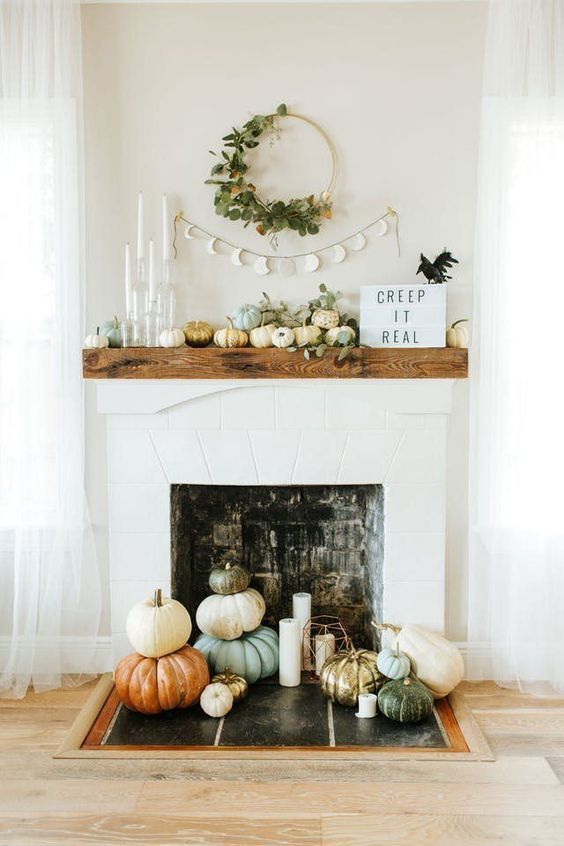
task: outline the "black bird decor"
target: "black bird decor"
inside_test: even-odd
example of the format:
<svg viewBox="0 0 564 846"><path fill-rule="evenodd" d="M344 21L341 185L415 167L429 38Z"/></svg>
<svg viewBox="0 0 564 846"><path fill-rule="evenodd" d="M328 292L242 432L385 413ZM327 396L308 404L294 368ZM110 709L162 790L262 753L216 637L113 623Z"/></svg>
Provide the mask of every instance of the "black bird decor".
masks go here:
<svg viewBox="0 0 564 846"><path fill-rule="evenodd" d="M433 262L429 261L421 252L420 259L420 264L416 274L423 273L429 284L446 283L446 281L453 278L446 273L455 264L459 263L445 247L445 250L438 255Z"/></svg>

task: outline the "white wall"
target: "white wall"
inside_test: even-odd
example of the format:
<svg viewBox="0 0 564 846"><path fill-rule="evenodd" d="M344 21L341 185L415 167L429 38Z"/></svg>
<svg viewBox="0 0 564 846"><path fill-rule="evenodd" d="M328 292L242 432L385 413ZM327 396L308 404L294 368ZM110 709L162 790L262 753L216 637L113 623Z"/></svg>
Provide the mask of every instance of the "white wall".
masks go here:
<svg viewBox="0 0 564 846"><path fill-rule="evenodd" d="M226 256L208 257L202 243L181 241L176 273L180 322L197 316L216 324L241 301L256 301L262 291L300 303L312 297L320 280L344 292L349 311L358 309L358 289L361 284L412 281L421 249L431 258L446 245L462 261L449 288L449 319L470 316L479 102L486 4L465 2L362 5L215 5L153 4L95 5L82 7L85 89L88 286L87 317L91 327L123 309L122 244L135 238L136 191L145 190L147 229L159 238L159 195L166 190L171 198L171 210L181 209L204 227L251 249L268 250L264 238L213 215L213 189L203 184L213 160L207 150L219 148L221 136L255 112L267 112L283 101L319 122L333 139L340 159L333 220L307 242L293 235L281 240L281 252L300 251L337 240L393 205L401 215L402 257L398 259L393 238L369 238L368 249L340 265L323 266L316 274L259 277L249 268L234 268ZM447 631L456 639L465 639L466 576L467 384L458 384L449 440ZM321 189L329 169L317 136L286 121L279 146L261 151L255 180L272 196L300 195ZM103 420L96 417L92 385L88 386L88 479L90 504L102 559L107 566L107 531Z"/></svg>

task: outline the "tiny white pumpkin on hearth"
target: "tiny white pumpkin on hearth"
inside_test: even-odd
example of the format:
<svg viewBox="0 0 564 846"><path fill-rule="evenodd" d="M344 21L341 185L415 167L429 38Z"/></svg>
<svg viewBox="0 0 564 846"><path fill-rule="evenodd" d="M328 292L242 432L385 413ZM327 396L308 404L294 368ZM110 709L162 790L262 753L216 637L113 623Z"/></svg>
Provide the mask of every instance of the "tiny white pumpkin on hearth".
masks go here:
<svg viewBox="0 0 564 846"><path fill-rule="evenodd" d="M97 327L97 333L88 335L85 339L85 347L95 349L101 349L109 347L109 340L107 336L99 333L101 328Z"/></svg>
<svg viewBox="0 0 564 846"><path fill-rule="evenodd" d="M280 348L284 348L292 346L295 341L295 335L293 330L288 327L280 327L274 331L272 335L272 342L275 347Z"/></svg>
<svg viewBox="0 0 564 846"><path fill-rule="evenodd" d="M135 604L129 612L126 621L126 632L133 649L140 654L148 658L158 658L176 651L185 645L192 631L192 623L188 612L184 606L179 602L170 598L163 597L161 590L157 589L152 597Z"/></svg>
<svg viewBox="0 0 564 846"><path fill-rule="evenodd" d="M179 347L185 345L186 339L183 330L176 328L162 331L159 336L159 343L161 347L170 348Z"/></svg>
<svg viewBox="0 0 564 846"><path fill-rule="evenodd" d="M200 700L200 705L203 711L209 716L216 718L220 718L226 715L232 708L234 700L233 694L226 684L219 682L215 682L206 686L201 695Z"/></svg>

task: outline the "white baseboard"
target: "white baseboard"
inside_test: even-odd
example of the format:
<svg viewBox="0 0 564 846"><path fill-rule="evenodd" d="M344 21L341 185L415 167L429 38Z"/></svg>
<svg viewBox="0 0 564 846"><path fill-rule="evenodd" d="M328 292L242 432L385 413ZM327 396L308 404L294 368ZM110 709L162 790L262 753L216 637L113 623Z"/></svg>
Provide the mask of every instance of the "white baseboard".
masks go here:
<svg viewBox="0 0 564 846"><path fill-rule="evenodd" d="M57 673L64 674L99 674L113 669L112 641L110 636L97 637L93 646L88 639L77 637L47 638L41 638L33 642L24 638L20 639L17 648L24 652L33 648L32 664L39 674L43 665L49 675ZM13 656L13 648L9 637L0 637L0 665L6 672L10 673L10 660L13 659L15 667L28 665L26 660L18 660L18 655ZM58 663L54 663L53 656L57 652L60 657Z"/></svg>
<svg viewBox="0 0 564 846"><path fill-rule="evenodd" d="M469 681L490 680L496 678L496 673L494 668L493 653L489 644L477 643L465 641L461 642L455 642L463 657L465 668L465 673L464 678Z"/></svg>

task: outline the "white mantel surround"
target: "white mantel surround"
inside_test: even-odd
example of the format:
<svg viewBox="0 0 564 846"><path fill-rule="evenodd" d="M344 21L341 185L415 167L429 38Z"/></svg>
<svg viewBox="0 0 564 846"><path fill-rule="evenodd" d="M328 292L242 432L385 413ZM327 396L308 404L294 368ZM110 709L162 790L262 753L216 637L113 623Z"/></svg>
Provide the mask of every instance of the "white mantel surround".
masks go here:
<svg viewBox="0 0 564 846"><path fill-rule="evenodd" d="M107 415L110 549L111 617L114 660L132 650L125 635L125 617L130 606L160 586L167 595L170 590L170 528L169 489L171 483L261 485L382 483L385 488L384 619L399 623L410 621L443 632L445 612L445 506L447 418L451 411L453 381L444 379L358 380L130 380L101 380L97 383L98 411Z"/></svg>

